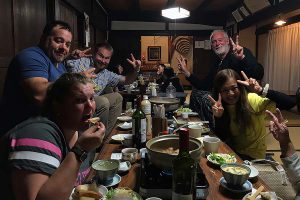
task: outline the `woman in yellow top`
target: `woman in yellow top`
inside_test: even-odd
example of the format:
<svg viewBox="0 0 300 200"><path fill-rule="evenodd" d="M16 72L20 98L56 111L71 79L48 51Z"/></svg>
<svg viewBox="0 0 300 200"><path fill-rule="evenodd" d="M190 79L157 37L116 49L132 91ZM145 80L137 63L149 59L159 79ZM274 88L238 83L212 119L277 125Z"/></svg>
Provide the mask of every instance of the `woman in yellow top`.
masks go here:
<svg viewBox="0 0 300 200"><path fill-rule="evenodd" d="M265 158L266 147L265 138L266 133L265 122L265 110L275 111L276 105L274 102L267 98L266 98L259 95L266 92L264 90L255 79L249 78L242 71L241 73L246 80L242 81L239 75L234 71L230 69L226 69L218 72L214 81L213 92L213 96L219 98L216 102L210 95L209 97L213 105L212 106L213 113L215 118L216 134L218 136L224 141L243 159L249 159L249 160L261 158Z"/></svg>

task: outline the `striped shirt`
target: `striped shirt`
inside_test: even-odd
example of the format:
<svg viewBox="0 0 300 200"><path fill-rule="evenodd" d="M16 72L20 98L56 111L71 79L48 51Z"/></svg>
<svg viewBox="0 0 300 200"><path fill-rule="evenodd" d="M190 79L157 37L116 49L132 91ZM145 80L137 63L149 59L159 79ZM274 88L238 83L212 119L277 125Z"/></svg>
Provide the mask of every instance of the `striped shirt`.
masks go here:
<svg viewBox="0 0 300 200"><path fill-rule="evenodd" d="M95 95L101 95L106 86L114 87L118 84L122 75L119 75L106 69L104 69L97 74L96 75L97 77L93 79L93 81L95 85ZM94 67L93 59L84 57L83 58L72 60L67 61L67 65L68 71L73 72L81 72Z"/></svg>
<svg viewBox="0 0 300 200"><path fill-rule="evenodd" d="M10 176L10 172L13 168L33 172L45 174L51 176L61 164L69 151L69 147L65 140L64 135L56 124L46 118L40 117L31 118L23 122L7 133L1 142L0 167L0 174L4 179L0 182L6 183L4 187L0 189L0 194L2 189L6 187L6 191L11 191L10 185ZM76 183L74 185L82 184L86 176L90 172L89 159L86 159L81 165L80 170L78 174Z"/></svg>

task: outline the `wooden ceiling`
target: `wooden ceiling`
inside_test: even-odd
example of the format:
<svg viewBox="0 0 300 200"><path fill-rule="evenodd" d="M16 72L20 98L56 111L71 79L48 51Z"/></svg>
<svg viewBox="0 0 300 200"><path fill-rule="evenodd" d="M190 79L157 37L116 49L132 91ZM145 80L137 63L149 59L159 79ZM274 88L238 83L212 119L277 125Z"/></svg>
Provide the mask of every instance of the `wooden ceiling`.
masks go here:
<svg viewBox="0 0 300 200"><path fill-rule="evenodd" d="M191 16L190 18L178 20L178 21L188 23L201 23L211 25L223 25L225 22L226 16L230 14L233 10L243 2L243 0L99 0L99 1L109 14L110 20L117 20L154 21L165 21L168 19L161 17L160 13L162 9L176 5L183 7L191 12Z"/></svg>

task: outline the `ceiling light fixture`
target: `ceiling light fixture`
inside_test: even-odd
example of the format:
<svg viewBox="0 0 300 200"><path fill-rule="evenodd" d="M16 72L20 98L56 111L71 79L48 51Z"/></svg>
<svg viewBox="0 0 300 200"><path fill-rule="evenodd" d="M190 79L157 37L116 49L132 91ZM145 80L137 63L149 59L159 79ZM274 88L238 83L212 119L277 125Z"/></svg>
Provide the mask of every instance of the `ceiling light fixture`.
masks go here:
<svg viewBox="0 0 300 200"><path fill-rule="evenodd" d="M190 12L187 10L183 8L179 7L172 7L174 8L163 9L162 12L162 16L167 17L165 18L175 19L186 18L190 16Z"/></svg>
<svg viewBox="0 0 300 200"><path fill-rule="evenodd" d="M277 26L281 26L287 22L285 21L281 19L281 20L276 21L275 23Z"/></svg>

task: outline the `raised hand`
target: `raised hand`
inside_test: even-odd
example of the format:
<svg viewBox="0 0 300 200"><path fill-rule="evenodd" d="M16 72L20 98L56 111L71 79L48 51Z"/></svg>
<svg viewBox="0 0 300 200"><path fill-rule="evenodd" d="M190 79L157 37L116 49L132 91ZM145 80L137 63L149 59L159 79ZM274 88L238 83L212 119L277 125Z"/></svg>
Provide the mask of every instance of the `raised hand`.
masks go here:
<svg viewBox="0 0 300 200"><path fill-rule="evenodd" d="M190 75L190 73L188 69L187 70L186 60L181 54L178 58L177 56L178 66L178 70L183 73L184 73L186 77L189 77Z"/></svg>
<svg viewBox="0 0 300 200"><path fill-rule="evenodd" d="M131 55L131 59L127 59L127 60L133 67L136 71L140 71L139 70L141 66L141 61L140 60L136 60L134 56L133 55L132 53Z"/></svg>
<svg viewBox="0 0 300 200"><path fill-rule="evenodd" d="M92 56L91 52L91 48L89 48L87 49L82 51L78 49L74 50L71 54L72 58L77 59L84 57L90 57Z"/></svg>
<svg viewBox="0 0 300 200"><path fill-rule="evenodd" d="M92 79L98 77L94 74L95 68L90 68L88 69L81 72L81 73L88 78Z"/></svg>
<svg viewBox="0 0 300 200"><path fill-rule="evenodd" d="M242 60L245 56L243 51L243 47L239 45L239 37L237 34L236 38L236 42L234 44L234 40L233 42L232 38L230 38L230 43L232 47L232 50L234 55L238 60Z"/></svg>
<svg viewBox="0 0 300 200"><path fill-rule="evenodd" d="M103 123L99 122L97 122L97 124L89 128L81 134L77 141L77 144L86 151L88 152L100 146L102 142L105 135L105 127Z"/></svg>
<svg viewBox="0 0 300 200"><path fill-rule="evenodd" d="M290 141L289 132L285 122L281 113L279 109L277 107L276 111L276 115L271 112L267 110L266 109L266 113L273 119L269 122L269 130L273 135L274 138L280 142L280 144L288 144Z"/></svg>
<svg viewBox="0 0 300 200"><path fill-rule="evenodd" d="M242 71L241 72L241 73L245 81L237 80L238 83L242 85L246 86L249 91L252 92L259 94L261 93L263 89L259 84L256 79L250 78L248 78L246 74Z"/></svg>
<svg viewBox="0 0 300 200"><path fill-rule="evenodd" d="M222 116L224 112L224 109L222 105L222 99L220 94L219 93L219 97L217 101L215 101L209 94L208 97L212 104L213 115L216 117L218 117L218 118Z"/></svg>

